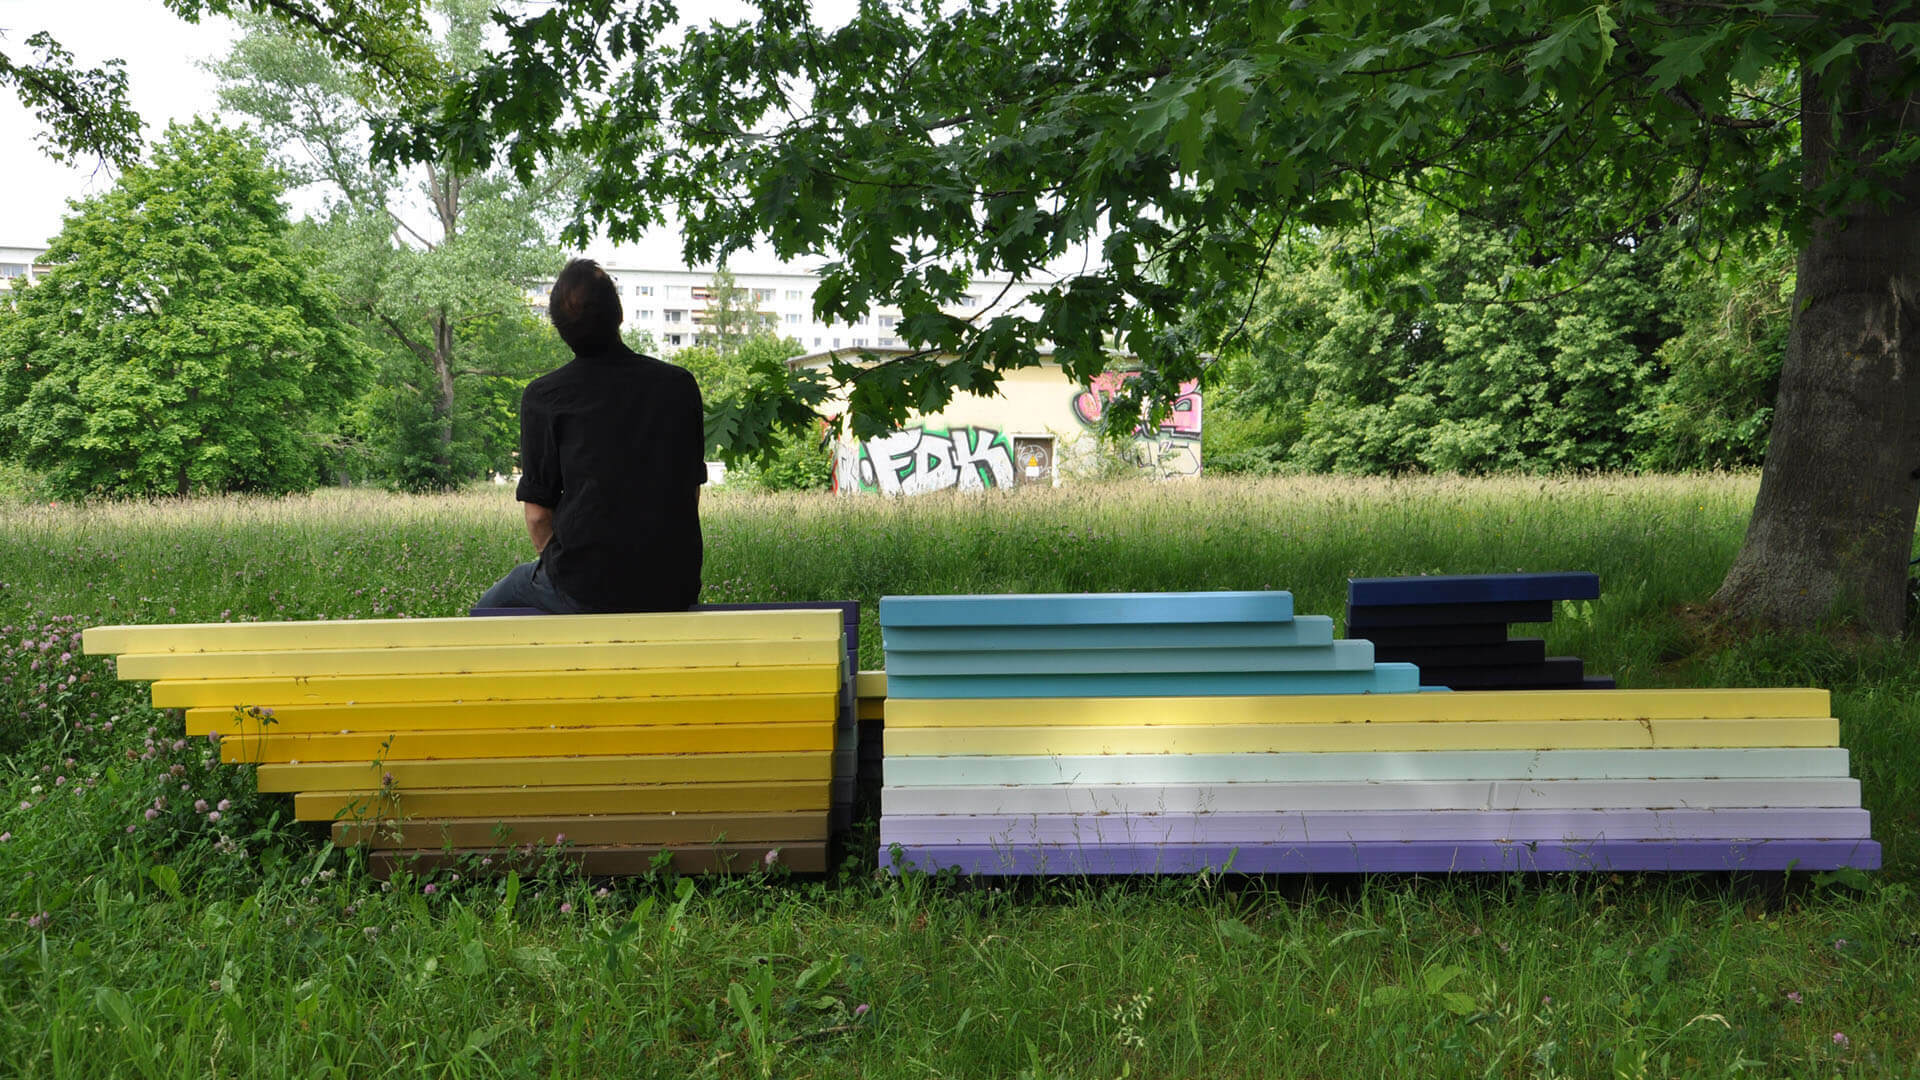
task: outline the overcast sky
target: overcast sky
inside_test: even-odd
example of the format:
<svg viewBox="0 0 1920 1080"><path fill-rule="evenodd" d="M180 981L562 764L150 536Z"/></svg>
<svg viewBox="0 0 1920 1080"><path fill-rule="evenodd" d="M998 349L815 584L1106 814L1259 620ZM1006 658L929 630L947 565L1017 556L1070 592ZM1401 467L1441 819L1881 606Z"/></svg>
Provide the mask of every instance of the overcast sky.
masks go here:
<svg viewBox="0 0 1920 1080"><path fill-rule="evenodd" d="M146 124L148 140L165 130L167 122L215 112L214 79L197 64L221 56L237 34L234 25L226 19L209 19L195 26L178 19L157 0L0 0L0 28L7 54L18 60L27 59L26 37L46 29L87 67L115 57L126 62L131 102ZM91 160L70 167L50 161L35 143L40 127L8 88L0 93L0 146L7 149L4 184L0 184L0 245L43 246L58 232L69 201L111 188L114 171ZM600 244L590 253L625 264L652 268L681 266L678 236L666 231L617 253ZM854 0L815 0L815 20L827 27L843 22L854 8ZM726 0L703 0L685 6L705 18L744 16L746 5ZM731 261L737 270L774 269L773 259L742 252Z"/></svg>

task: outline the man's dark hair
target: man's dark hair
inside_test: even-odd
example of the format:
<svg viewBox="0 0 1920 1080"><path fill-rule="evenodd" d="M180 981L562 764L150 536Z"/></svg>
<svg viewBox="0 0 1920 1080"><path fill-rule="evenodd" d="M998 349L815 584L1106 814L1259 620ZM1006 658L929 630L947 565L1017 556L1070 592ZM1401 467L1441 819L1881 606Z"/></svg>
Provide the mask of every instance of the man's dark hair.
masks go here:
<svg viewBox="0 0 1920 1080"><path fill-rule="evenodd" d="M620 343L620 326L623 314L616 287L604 269L591 259L576 259L569 262L561 272L551 290L548 306L552 323L566 344L578 355L599 355L610 351Z"/></svg>

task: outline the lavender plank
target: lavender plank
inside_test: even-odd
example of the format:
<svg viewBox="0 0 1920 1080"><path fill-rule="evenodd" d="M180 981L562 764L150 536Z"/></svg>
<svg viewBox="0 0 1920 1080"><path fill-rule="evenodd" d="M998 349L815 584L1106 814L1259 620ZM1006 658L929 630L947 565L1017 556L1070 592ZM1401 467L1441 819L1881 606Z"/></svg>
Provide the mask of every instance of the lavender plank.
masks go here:
<svg viewBox="0 0 1920 1080"><path fill-rule="evenodd" d="M1385 627L1441 626L1476 623L1542 623L1551 621L1554 606L1549 600L1511 603L1432 605L1399 605L1348 609L1347 622L1349 637L1365 637L1361 630Z"/></svg>
<svg viewBox="0 0 1920 1080"><path fill-rule="evenodd" d="M1433 811L1380 811L1280 813L948 815L887 815L881 820L880 845L1074 846L1197 844L1398 842L1691 840L1870 839L1870 814L1858 808L1635 809L1609 810Z"/></svg>
<svg viewBox="0 0 1920 1080"><path fill-rule="evenodd" d="M1349 603L1353 608L1426 604L1477 604L1596 599L1600 596L1598 576L1590 572L1548 572L1469 575L1442 575L1384 578L1357 578L1349 580Z"/></svg>
<svg viewBox="0 0 1920 1080"><path fill-rule="evenodd" d="M878 865L887 870L914 869L930 872L953 868L967 874L1014 876L1049 874L1182 874L1206 871L1249 873L1331 873L1575 871L1814 871L1850 867L1869 871L1881 867L1881 847L1872 840L1690 841L1587 841L1530 843L1458 842L1057 846L1041 845L890 845L878 853Z"/></svg>

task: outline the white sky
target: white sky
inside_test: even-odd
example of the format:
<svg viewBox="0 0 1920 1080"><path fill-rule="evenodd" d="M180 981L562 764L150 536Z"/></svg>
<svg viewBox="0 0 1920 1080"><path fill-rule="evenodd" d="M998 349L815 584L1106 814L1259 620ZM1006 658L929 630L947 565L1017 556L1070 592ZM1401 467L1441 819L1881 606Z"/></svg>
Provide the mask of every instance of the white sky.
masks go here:
<svg viewBox="0 0 1920 1080"><path fill-rule="evenodd" d="M148 141L164 131L168 122L215 112L215 80L196 64L221 56L237 34L232 22L213 18L195 26L179 19L154 0L0 0L0 45L15 61L28 59L25 38L46 29L86 67L115 57L125 61L131 102L145 123ZM72 167L51 161L34 141L40 126L8 87L0 92L0 146L6 149L4 179L0 184L0 246L45 246L59 230L69 201L110 189L115 179L111 169L91 160ZM607 244L591 245L591 254L625 265L671 268L681 266L679 239L674 232L657 232L639 244L614 251ZM736 0L693 0L681 9L702 19L744 17L751 9ZM854 0L815 0L815 18L823 27L843 23L855 7ZM769 256L741 253L731 260L736 270L775 269L778 264Z"/></svg>

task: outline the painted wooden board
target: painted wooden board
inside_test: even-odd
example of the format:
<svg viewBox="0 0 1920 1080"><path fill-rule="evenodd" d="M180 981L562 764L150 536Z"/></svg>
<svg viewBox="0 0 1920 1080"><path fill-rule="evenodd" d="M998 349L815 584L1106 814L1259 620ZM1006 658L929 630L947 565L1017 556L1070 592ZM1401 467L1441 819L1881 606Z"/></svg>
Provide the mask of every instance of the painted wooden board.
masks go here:
<svg viewBox="0 0 1920 1080"><path fill-rule="evenodd" d="M1332 695L1136 698L925 700L888 699L886 726L889 731L912 727L1222 725L1276 723L1356 723L1471 722L1600 719L1725 719L1830 717L1831 699L1826 690L1795 688L1731 689L1498 692L1368 696Z"/></svg>
<svg viewBox="0 0 1920 1080"><path fill-rule="evenodd" d="M364 843L374 848L503 848L517 845L567 843L583 845L620 844L693 845L717 842L741 843L827 840L826 820L819 814L771 813L729 814L667 814L578 815L433 819L419 818L394 822L338 821L332 825L333 842L344 847Z"/></svg>
<svg viewBox="0 0 1920 1080"><path fill-rule="evenodd" d="M1551 657L1539 664L1498 667L1422 667L1423 678L1435 684L1446 685L1457 690L1503 690L1532 689L1549 686L1570 686L1580 684L1584 681L1584 661L1578 657Z"/></svg>
<svg viewBox="0 0 1920 1080"><path fill-rule="evenodd" d="M698 783L437 789L410 789L394 800L347 791L307 791L294 794L295 819L309 821L331 821L349 818L389 819L396 817L510 817L567 814L749 813L772 812L809 813L824 818L830 803L829 780L806 782Z"/></svg>
<svg viewBox="0 0 1920 1080"><path fill-rule="evenodd" d="M486 849L448 850L377 851L368 855L369 870L376 879L385 879L401 868L416 874L451 868L473 876L510 871L532 872L553 859L573 867L576 872L593 876L640 876L659 869L661 861L659 846L600 846L569 846L557 852L516 852L490 853ZM734 874L767 872L779 867L790 873L817 874L826 871L827 846L823 841L778 844L721 844L668 849L666 866L678 874L730 873Z"/></svg>
<svg viewBox="0 0 1920 1080"><path fill-rule="evenodd" d="M881 821L880 843L998 845L1023 844L1069 845L1318 842L1639 840L1644 839L1870 839L1870 816L1864 809L1842 808L1626 809L1603 810L1383 811L1267 813L977 815L889 815Z"/></svg>
<svg viewBox="0 0 1920 1080"><path fill-rule="evenodd" d="M1830 718L1724 720L1583 720L1397 724L1304 724L1222 726L891 728L884 735L887 758L920 755L986 755L1203 754L1277 752L1408 752L1442 750L1486 750L1765 747L1829 747L1838 745L1838 722Z"/></svg>
<svg viewBox="0 0 1920 1080"><path fill-rule="evenodd" d="M789 753L756 753L523 758L449 760L271 764L258 767L258 789L263 792L296 792L305 790L378 791L389 783L403 794L415 788L436 788L722 782L803 781L830 780L833 776L834 754L822 751Z"/></svg>
<svg viewBox="0 0 1920 1080"><path fill-rule="evenodd" d="M753 639L682 642L637 642L578 644L392 648L255 652L124 654L116 658L116 674L126 680L209 679L512 672L563 673L592 670L656 670L690 668L740 668L836 665L843 660L843 645L837 638L767 640Z"/></svg>
<svg viewBox="0 0 1920 1080"><path fill-rule="evenodd" d="M451 675L402 675L162 681L152 684L152 701L157 708L249 705L270 706L370 703L539 700L815 693L837 693L840 681L837 664L828 666L776 667L745 669L692 669L626 672L515 672Z"/></svg>
<svg viewBox="0 0 1920 1080"><path fill-rule="evenodd" d="M1427 646L1385 645L1375 641L1376 655L1380 660L1413 663L1421 667L1424 681L1436 681L1429 669L1436 667L1470 667L1537 665L1543 664L1547 658L1544 638L1515 638L1490 644Z"/></svg>
<svg viewBox="0 0 1920 1080"><path fill-rule="evenodd" d="M1293 618L1292 595L1283 591L1223 591L1219 592L885 596L879 603L879 620L883 628L910 626L1057 626L1118 623L1261 623L1284 622Z"/></svg>
<svg viewBox="0 0 1920 1080"><path fill-rule="evenodd" d="M1349 609L1346 622L1349 637L1365 637L1362 631L1380 627L1424 627L1474 623L1486 624L1541 623L1552 621L1553 605L1549 600L1512 603L1437 605L1398 605Z"/></svg>
<svg viewBox="0 0 1920 1080"><path fill-rule="evenodd" d="M1618 688L1615 678L1611 676L1586 676L1578 689L1593 690L1614 690Z"/></svg>
<svg viewBox="0 0 1920 1080"><path fill-rule="evenodd" d="M856 679L856 695L864 699L869 698L884 699L887 695L886 671L882 670L863 670L858 672Z"/></svg>
<svg viewBox="0 0 1920 1080"><path fill-rule="evenodd" d="M1597 599L1600 595L1598 575L1588 572L1551 572L1468 575L1443 575L1385 578L1350 578L1348 603L1351 607L1432 604L1500 603Z"/></svg>
<svg viewBox="0 0 1920 1080"><path fill-rule="evenodd" d="M1373 640L1378 650L1388 646L1439 647L1495 644L1508 639L1508 626L1500 622L1486 622L1423 626L1349 628L1349 637Z"/></svg>
<svg viewBox="0 0 1920 1080"><path fill-rule="evenodd" d="M724 612L550 616L537 619L489 619L455 618L222 623L92 627L83 632L83 647L91 654L339 649L530 644L573 644L626 641L676 641L838 637L842 619L833 611L790 610L774 612Z"/></svg>
<svg viewBox="0 0 1920 1080"><path fill-rule="evenodd" d="M505 730L398 732L377 730L342 734L284 734L224 737L219 744L223 763L368 762L378 760L423 760L661 754L832 751L834 730L826 724L779 724L775 725L688 725L633 727L556 728L524 731Z"/></svg>
<svg viewBox="0 0 1920 1080"><path fill-rule="evenodd" d="M271 717L257 717L229 707L199 707L185 710L186 734L255 735L379 730L406 731L505 729L538 729L560 727L798 723L820 724L837 722L838 699L832 694L639 698L629 699L439 702L276 707Z"/></svg>
<svg viewBox="0 0 1920 1080"><path fill-rule="evenodd" d="M931 675L1007 675L1195 673L1365 672L1374 668L1374 646L1370 641L1352 640L1313 646L1271 647L1197 647L1174 649L1122 649L1090 650L1018 649L1002 651L888 652L888 669L894 679Z"/></svg>
<svg viewBox="0 0 1920 1080"><path fill-rule="evenodd" d="M1768 748L1728 749L1451 751L1364 753L1121 754L1078 756L895 756L887 761L886 783L897 787L1089 784L1209 784L1253 782L1450 780L1715 778L1796 777L1846 777L1849 773L1849 752L1843 748Z"/></svg>
<svg viewBox="0 0 1920 1080"><path fill-rule="evenodd" d="M1418 668L1402 664L1376 664L1371 670L1339 672L1110 673L1091 674L910 676L896 673L889 676L889 703L920 699L1084 698L1125 696L1150 697L1335 694L1370 695L1413 694L1420 686Z"/></svg>
<svg viewBox="0 0 1920 1080"><path fill-rule="evenodd" d="M888 653L1029 650L1178 649L1228 647L1292 647L1330 644L1334 639L1332 617L1323 615L1296 615L1292 620L1266 623L1091 624L1072 626L892 626L882 629L883 644Z"/></svg>
<svg viewBox="0 0 1920 1080"><path fill-rule="evenodd" d="M863 697L857 699L856 716L863 721L876 721L883 720L885 715L885 698L876 698Z"/></svg>
<svg viewBox="0 0 1920 1080"><path fill-rule="evenodd" d="M1308 811L1521 810L1760 807L1859 807L1859 782L1851 778L1764 778L1683 780L1545 780L1245 783L1197 785L1056 785L1025 787L884 787L882 794L883 819L898 814L1170 814Z"/></svg>
<svg viewBox="0 0 1920 1080"><path fill-rule="evenodd" d="M1841 868L1878 869L1881 864L1880 846L1871 840L1691 841L1580 841L1568 843L1434 842L1359 844L1341 842L1256 845L968 846L914 845L880 851L878 863L884 870L915 869L931 873L951 867L967 874L996 875L1069 874L1169 874L1208 871L1248 873L1317 873L1577 871L1809 871Z"/></svg>

